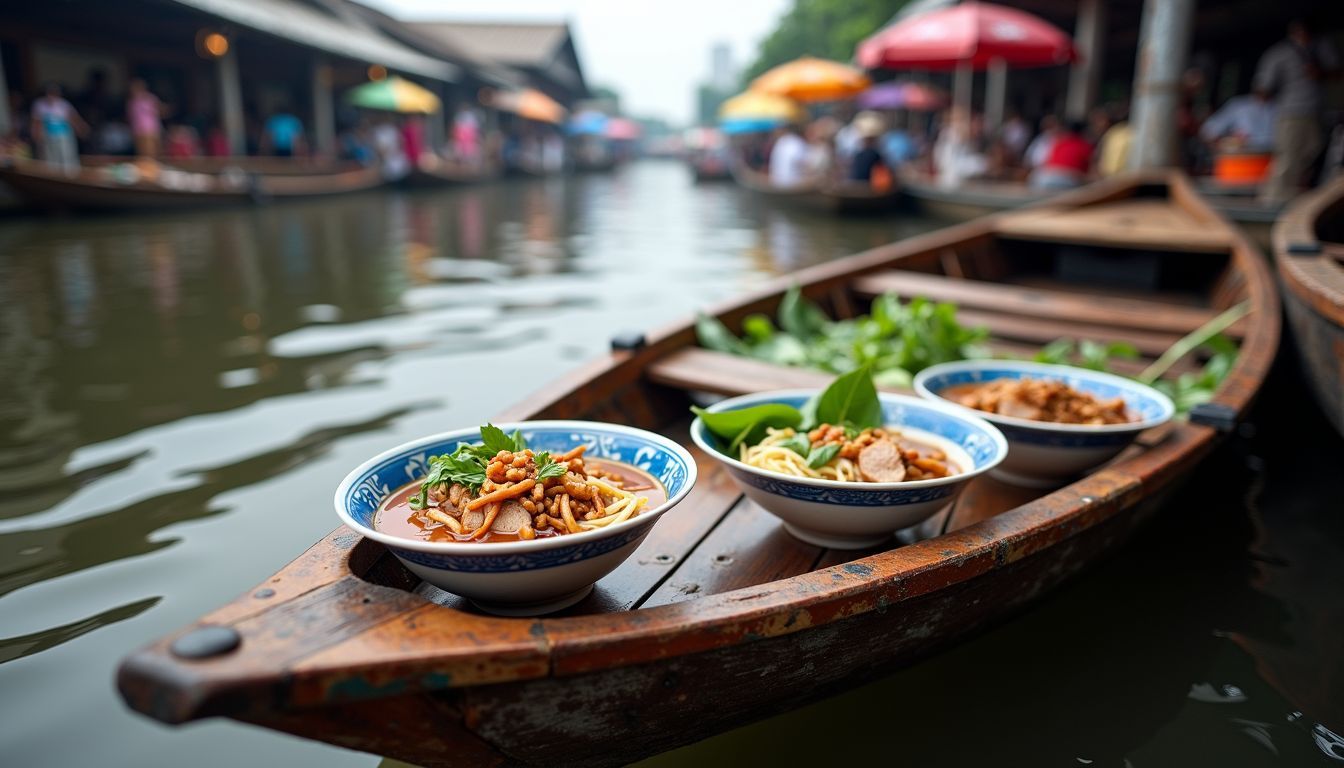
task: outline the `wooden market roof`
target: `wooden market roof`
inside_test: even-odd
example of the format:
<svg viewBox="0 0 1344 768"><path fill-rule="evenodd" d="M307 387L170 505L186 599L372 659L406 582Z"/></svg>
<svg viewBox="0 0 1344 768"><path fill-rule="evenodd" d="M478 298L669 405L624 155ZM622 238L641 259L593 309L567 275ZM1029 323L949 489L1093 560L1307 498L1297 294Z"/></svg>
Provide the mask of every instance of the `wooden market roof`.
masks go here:
<svg viewBox="0 0 1344 768"><path fill-rule="evenodd" d="M478 61L512 68L527 73L533 80L534 85L566 104L587 95L588 90L569 26L565 21L526 23L441 20L406 22L407 26L444 41Z"/></svg>

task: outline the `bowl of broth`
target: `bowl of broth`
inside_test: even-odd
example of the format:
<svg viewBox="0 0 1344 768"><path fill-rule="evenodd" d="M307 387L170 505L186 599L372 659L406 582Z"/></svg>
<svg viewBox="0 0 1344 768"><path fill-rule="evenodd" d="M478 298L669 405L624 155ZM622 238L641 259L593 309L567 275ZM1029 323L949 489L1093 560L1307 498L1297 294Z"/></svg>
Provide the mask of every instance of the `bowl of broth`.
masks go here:
<svg viewBox="0 0 1344 768"><path fill-rule="evenodd" d="M860 430L837 425L810 425L806 428L769 429L764 437L727 450L699 416L692 425L691 434L695 444L723 465L748 498L781 520L788 533L813 545L841 549L862 549L889 542L895 532L920 523L953 502L972 479L996 466L1008 452L1005 440L993 424L949 406L898 394L877 393L883 426ZM709 413L740 411L775 404L801 410L817 390L787 390L752 394L723 400L705 409Z"/></svg>
<svg viewBox="0 0 1344 768"><path fill-rule="evenodd" d="M1168 422L1176 411L1170 399L1150 386L1116 375L1076 367L1020 361L972 360L933 365L917 374L913 383L920 396L982 417L997 426L1009 443L1008 458L991 474L1007 483L1028 487L1058 487L1112 459L1133 442L1141 432Z"/></svg>
<svg viewBox="0 0 1344 768"><path fill-rule="evenodd" d="M666 437L631 427L596 422L557 420L523 422L454 430L414 440L377 455L350 472L337 488L333 504L344 525L386 546L409 570L429 584L464 597L486 612L514 616L538 615L558 611L583 599L598 581L632 554L662 515L686 497L696 480L696 465L688 450Z"/></svg>

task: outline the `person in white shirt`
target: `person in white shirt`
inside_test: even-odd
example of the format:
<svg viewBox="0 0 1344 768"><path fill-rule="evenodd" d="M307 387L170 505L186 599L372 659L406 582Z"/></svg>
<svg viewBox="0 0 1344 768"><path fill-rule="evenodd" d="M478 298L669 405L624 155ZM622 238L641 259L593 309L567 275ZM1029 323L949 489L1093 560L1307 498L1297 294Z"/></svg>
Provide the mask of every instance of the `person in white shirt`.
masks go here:
<svg viewBox="0 0 1344 768"><path fill-rule="evenodd" d="M1053 115L1045 115L1040 122L1040 132L1026 148L1025 157L1025 167L1032 169L1042 166L1048 158L1054 143L1060 134L1059 120Z"/></svg>
<svg viewBox="0 0 1344 768"><path fill-rule="evenodd" d="M1239 140L1245 149L1257 151L1271 151L1274 143L1274 130L1277 114L1276 106L1261 94L1234 96L1207 119L1200 128L1200 136L1209 143L1216 143L1223 139L1231 137Z"/></svg>
<svg viewBox="0 0 1344 768"><path fill-rule="evenodd" d="M769 180L773 186L784 187L795 187L808 182L808 163L809 149L807 144L800 134L797 126L789 125L782 128L771 150L769 160Z"/></svg>

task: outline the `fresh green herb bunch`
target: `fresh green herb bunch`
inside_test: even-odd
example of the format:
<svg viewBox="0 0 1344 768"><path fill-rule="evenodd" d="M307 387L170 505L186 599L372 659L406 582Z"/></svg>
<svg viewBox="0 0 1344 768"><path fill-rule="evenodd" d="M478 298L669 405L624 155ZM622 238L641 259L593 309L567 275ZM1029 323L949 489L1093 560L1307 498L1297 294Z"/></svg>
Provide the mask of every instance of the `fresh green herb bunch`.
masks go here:
<svg viewBox="0 0 1344 768"><path fill-rule="evenodd" d="M909 387L914 373L937 363L988 356L988 351L983 345L988 336L988 329L963 327L956 319L956 305L916 297L903 305L895 294L886 294L874 300L870 314L847 320L830 320L821 309L804 297L797 286L791 287L782 301L778 313L778 326L763 314L750 315L743 322L744 337L739 339L714 317L701 316L696 323L700 344L709 349L745 356L783 365L813 368L834 373L846 373L870 364L877 386Z"/></svg>
<svg viewBox="0 0 1344 768"><path fill-rule="evenodd" d="M488 423L480 428L481 444L460 443L452 454L435 455L428 458L428 470L417 494L410 499L412 509L423 509L427 504L429 490L441 484L449 485L460 484L474 494L483 486L487 478L487 469L490 463L501 451L516 453L527 450L527 444L520 431L516 430L510 434ZM537 468L537 483L549 478L564 476L568 465L552 461L548 452L534 453L533 460Z"/></svg>

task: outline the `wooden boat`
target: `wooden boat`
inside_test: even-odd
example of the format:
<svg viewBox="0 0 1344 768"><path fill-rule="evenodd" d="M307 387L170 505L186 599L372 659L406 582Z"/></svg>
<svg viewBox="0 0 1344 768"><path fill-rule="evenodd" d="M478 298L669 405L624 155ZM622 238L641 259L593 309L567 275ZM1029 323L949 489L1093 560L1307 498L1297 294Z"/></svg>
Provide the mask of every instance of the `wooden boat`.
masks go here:
<svg viewBox="0 0 1344 768"><path fill-rule="evenodd" d="M738 184L772 202L799 208L838 214L868 214L889 211L896 207L901 198L899 188L894 186L889 191L875 191L868 185L859 182L827 185L807 185L790 188L783 188L770 183L767 175L736 163L731 168L731 174Z"/></svg>
<svg viewBox="0 0 1344 768"><path fill-rule="evenodd" d="M1229 332L1242 343L1239 359L1213 398L1190 419L1154 430L1109 465L1055 492L1016 488L978 477L954 506L885 551L833 552L800 542L740 493L714 459L697 453L700 481L687 499L663 518L637 552L581 603L549 618L509 619L480 615L458 598L417 582L382 546L339 528L262 585L182 631L132 654L118 672L119 689L132 708L171 724L220 715L422 765L618 765L693 741L873 679L1011 615L1119 545L1244 415L1269 370L1279 338L1279 298L1263 254L1201 201L1183 176L1158 175L1109 181L1059 198L1050 208L985 218L800 271L716 312L735 331L748 314L774 311L791 283L840 316L864 310L870 297L892 290L959 301L963 320L989 325L1000 351L1022 351L1066 333L1133 342L1150 358L1227 306L1248 300L1253 313ZM565 377L499 418L588 418L634 424L687 440L692 392L727 394L825 382L831 377L703 350L689 321L643 337L618 339L611 354ZM1091 261L1153 264L1153 287L1125 293L1069 281L1074 265ZM1063 241L1063 221L1085 235Z"/></svg>
<svg viewBox="0 0 1344 768"><path fill-rule="evenodd" d="M68 174L39 161L12 161L0 167L0 179L31 205L51 209L118 210L180 209L239 205L276 198L318 197L371 189L381 185L384 181L378 168L357 166L332 167L319 172L296 172L291 168L278 172L254 173L238 167L236 175L229 172L231 166L221 165L219 170L189 170L176 164L162 164L154 176L139 173L127 174L108 164L98 163Z"/></svg>
<svg viewBox="0 0 1344 768"><path fill-rule="evenodd" d="M935 218L948 221L960 221L1041 202L1058 195L1060 191L1033 189L1024 182L1014 181L972 180L955 187L940 186L931 174L907 169L900 174L902 189L918 211ZM1262 205L1245 187L1231 188L1204 180L1197 185L1207 204L1240 227L1255 243L1268 249L1270 229L1282 206Z"/></svg>
<svg viewBox="0 0 1344 768"><path fill-rule="evenodd" d="M1344 267L1344 176L1293 202L1274 227L1273 242L1286 313L1300 360L1320 405L1340 433L1344 434Z"/></svg>
<svg viewBox="0 0 1344 768"><path fill-rule="evenodd" d="M499 177L499 169L486 165L465 165L445 160L435 164L415 163L404 181L407 185L421 187L455 185L478 183Z"/></svg>

